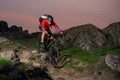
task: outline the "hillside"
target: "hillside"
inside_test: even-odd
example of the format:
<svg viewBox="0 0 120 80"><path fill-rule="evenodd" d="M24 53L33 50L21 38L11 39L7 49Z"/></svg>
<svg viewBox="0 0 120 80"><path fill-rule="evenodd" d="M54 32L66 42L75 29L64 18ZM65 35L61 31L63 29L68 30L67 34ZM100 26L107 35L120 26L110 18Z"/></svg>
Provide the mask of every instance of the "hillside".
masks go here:
<svg viewBox="0 0 120 80"><path fill-rule="evenodd" d="M0 21L0 79L7 80L58 80L120 80L120 72L119 74L120 68L120 56L119 58L120 52L120 45L119 41L120 27L120 23L114 23L110 25L106 28L102 30L98 29L94 25L90 24L83 25L75 27L69 29L64 31L66 35L65 38L65 43L63 48L61 51L61 55L67 55L72 57L70 58L66 58L61 61L60 66L64 63L66 64L60 68L55 68L48 64L43 61L42 57L44 57L45 56L37 52L36 41L37 43L37 35L41 33L36 32L31 34L30 35L27 31L23 31L21 27L13 26L14 27L9 27L8 28L7 23L2 22L2 24ZM110 41L111 40L109 36L113 37L112 38L112 45ZM3 26L7 26L5 28L5 30Z"/></svg>
<svg viewBox="0 0 120 80"><path fill-rule="evenodd" d="M85 51L99 49L103 48L114 47L119 47L120 45L120 22L115 22L117 23L113 23L106 27L105 29L101 30L99 29L95 26L91 24L87 24L79 26L73 27L69 29L65 30L66 37L66 41L67 43L71 43L76 47L82 50L87 50Z"/></svg>

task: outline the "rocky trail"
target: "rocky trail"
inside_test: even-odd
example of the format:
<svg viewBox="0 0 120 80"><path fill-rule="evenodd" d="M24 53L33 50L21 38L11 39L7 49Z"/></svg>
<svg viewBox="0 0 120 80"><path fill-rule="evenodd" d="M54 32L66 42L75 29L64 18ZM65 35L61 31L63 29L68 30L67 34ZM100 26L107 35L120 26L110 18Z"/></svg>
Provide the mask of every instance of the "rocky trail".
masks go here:
<svg viewBox="0 0 120 80"><path fill-rule="evenodd" d="M75 69L71 68L64 67L60 68L55 68L52 66L48 64L43 62L42 58L39 56L38 55L37 49L30 47L26 46L22 47L24 46L20 44L18 44L17 43L18 47L15 51L13 48L2 49L0 53L1 54L0 56L2 57L6 57L10 59L14 54L16 50L16 54L19 56L16 59L11 60L14 62L18 61L18 58L19 57L19 61L28 65L41 68L41 69L45 69L47 74L49 74L52 78L54 80L115 80L116 76L111 73L110 75L109 71L97 71L93 73L88 72L90 71L85 70L82 72L76 71ZM2 38L1 43L2 41L7 43L11 43L12 42L8 40L4 38L5 39L3 39ZM79 63L80 66L83 66L86 65L82 62ZM29 58L32 57L32 59ZM32 80L31 78L30 80ZM36 78L35 80L37 80ZM117 80L119 80L118 78ZM43 56L44 58L44 55Z"/></svg>
<svg viewBox="0 0 120 80"><path fill-rule="evenodd" d="M2 57L4 62L4 58L6 58L9 60L7 64L5 63L1 63L0 61L0 80L4 77L9 77L5 80L52 80L120 80L120 51L119 49L117 55L113 53L108 54L103 56L100 55L100 59L99 61L95 63L91 63L92 67L89 68L91 69L86 68L87 63L84 62L79 59L74 58L73 57L71 62L75 63L77 64L71 64L71 66L69 67L64 66L60 68L55 68L48 64L44 62L44 57L46 56L42 54L37 51L36 47L30 45L33 43L34 46L36 38L40 33L38 32L30 34L29 34L27 30L23 31L21 27L14 26L8 27L7 22L3 21L0 21L0 58ZM115 23L111 24L108 27L102 30L98 29L98 28L91 24L89 24L78 26L68 29L64 31L66 35L65 38L65 40L66 44L70 44L72 43L74 47L76 47L81 50L87 51L91 50L102 49L106 48L113 47L118 49L120 46L120 22ZM101 66L99 65L103 65L103 69L100 69L92 71L95 68ZM104 69L105 65L107 66L107 70L106 68ZM80 68L85 68L85 69L84 70ZM104 54L104 50L102 53ZM73 53L75 53L71 51L73 50L70 51ZM27 46L26 44L27 42Z"/></svg>
<svg viewBox="0 0 120 80"><path fill-rule="evenodd" d="M27 51L22 55L20 55L21 59L21 62L28 63L26 64L31 64L31 62L33 66L37 67L46 68L47 69L47 73L50 74L53 80L109 80L107 79L111 80L115 80L113 79L117 77L111 73L112 74L107 74L110 72L108 71L109 72L103 71L97 72L97 71L93 73L91 73L87 72L87 70L83 72L81 72L77 71L72 68L68 68L64 67L60 68L55 68L49 64L42 63L42 60L40 58L30 61L32 60L29 60L27 56L32 54L36 54L37 53L33 53L33 52L37 51L35 50L34 49L32 53L27 52Z"/></svg>

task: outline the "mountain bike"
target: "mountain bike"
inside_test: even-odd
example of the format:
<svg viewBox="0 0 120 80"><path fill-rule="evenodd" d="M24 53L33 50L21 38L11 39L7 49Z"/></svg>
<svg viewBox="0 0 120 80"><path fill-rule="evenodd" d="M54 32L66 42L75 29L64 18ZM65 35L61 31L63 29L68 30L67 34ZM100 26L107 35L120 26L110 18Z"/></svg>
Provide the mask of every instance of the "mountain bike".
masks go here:
<svg viewBox="0 0 120 80"><path fill-rule="evenodd" d="M63 36L58 34L53 34L52 37L50 37L47 35L45 35L44 43L45 47L44 49L47 51L48 51L48 55L47 60L51 65L55 67L56 66L57 66L59 60L60 54L60 50L61 50L63 46L61 42L60 43L60 38L63 38ZM40 43L38 46L38 51L40 51ZM40 35L39 38L40 39ZM39 41L40 41L41 40L39 40Z"/></svg>

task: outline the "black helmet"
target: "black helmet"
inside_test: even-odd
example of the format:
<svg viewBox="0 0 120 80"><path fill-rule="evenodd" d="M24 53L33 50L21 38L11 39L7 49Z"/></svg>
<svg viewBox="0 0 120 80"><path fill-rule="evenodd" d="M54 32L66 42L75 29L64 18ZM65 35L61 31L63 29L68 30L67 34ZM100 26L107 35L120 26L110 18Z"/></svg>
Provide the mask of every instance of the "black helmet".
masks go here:
<svg viewBox="0 0 120 80"><path fill-rule="evenodd" d="M51 15L47 15L49 16L47 17L49 22L53 22L54 20L52 16Z"/></svg>

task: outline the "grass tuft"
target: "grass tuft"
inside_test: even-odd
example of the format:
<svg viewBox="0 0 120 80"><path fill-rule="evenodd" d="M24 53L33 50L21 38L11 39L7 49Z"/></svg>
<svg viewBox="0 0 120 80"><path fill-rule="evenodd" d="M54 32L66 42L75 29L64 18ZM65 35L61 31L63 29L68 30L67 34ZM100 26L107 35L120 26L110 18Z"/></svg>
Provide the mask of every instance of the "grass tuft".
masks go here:
<svg viewBox="0 0 120 80"><path fill-rule="evenodd" d="M0 57L0 63L9 63L10 61L10 59L4 57Z"/></svg>
<svg viewBox="0 0 120 80"><path fill-rule="evenodd" d="M113 48L107 48L99 50L87 51L82 51L72 45L65 45L65 46L61 52L61 54L65 54L69 55L67 54L72 55L70 56L74 59L77 59L88 64L86 65L88 66L82 67L83 66L79 67L75 67L72 65L77 65L77 64L74 60L67 64L66 67L70 67L76 69L74 70L82 71L85 67L90 70L92 71L97 70L107 69L108 68L106 64L104 63L106 62L102 62L99 66L94 65L99 62L101 58L102 57L109 53L117 53L115 52L120 53L120 48L119 47ZM94 69L92 68L95 67Z"/></svg>

